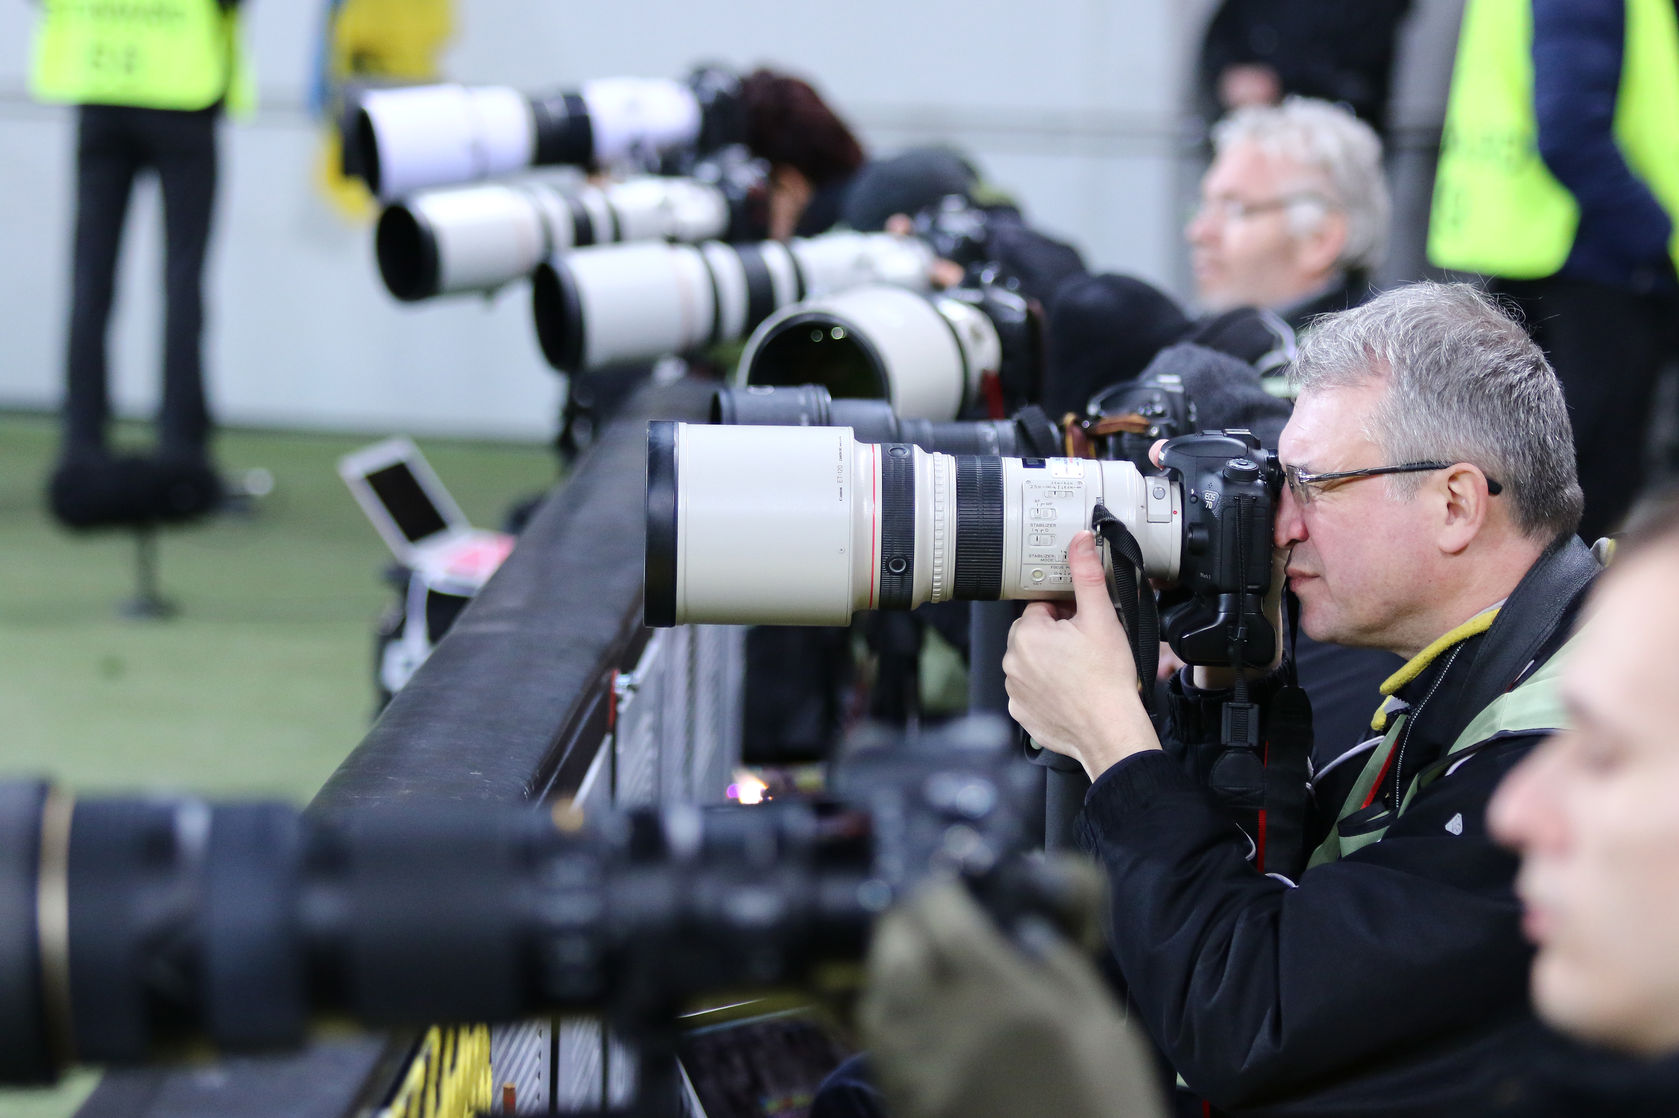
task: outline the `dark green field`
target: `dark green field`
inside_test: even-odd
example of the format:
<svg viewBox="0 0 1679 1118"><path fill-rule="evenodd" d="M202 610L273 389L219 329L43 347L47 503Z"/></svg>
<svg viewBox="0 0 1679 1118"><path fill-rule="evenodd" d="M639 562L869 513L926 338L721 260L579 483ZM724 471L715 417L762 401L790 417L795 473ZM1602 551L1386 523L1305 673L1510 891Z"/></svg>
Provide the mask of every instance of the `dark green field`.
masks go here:
<svg viewBox="0 0 1679 1118"><path fill-rule="evenodd" d="M217 456L229 471L260 465L273 472L275 488L251 517L228 517L161 536L161 585L181 612L166 622L125 620L116 607L134 588L134 545L130 537L68 535L49 520L40 497L54 448L55 426L46 416L0 415L0 779L48 775L80 793L155 790L277 797L302 804L364 735L372 708L373 621L393 596L380 577L390 555L335 474L336 458L373 438L229 430L220 437ZM540 491L555 478L554 458L545 446L420 440L423 451L474 524L498 527L511 500ZM94 1081L84 1074L54 1092L0 1092L2 1118L55 1118L72 1113Z"/></svg>

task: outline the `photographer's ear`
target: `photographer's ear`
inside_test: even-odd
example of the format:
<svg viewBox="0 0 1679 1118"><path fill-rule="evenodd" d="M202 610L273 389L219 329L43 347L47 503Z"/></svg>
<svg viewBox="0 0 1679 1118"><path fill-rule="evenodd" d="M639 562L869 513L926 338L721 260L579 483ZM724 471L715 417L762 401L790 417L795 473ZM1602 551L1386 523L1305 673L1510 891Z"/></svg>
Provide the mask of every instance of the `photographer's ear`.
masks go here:
<svg viewBox="0 0 1679 1118"><path fill-rule="evenodd" d="M1478 467L1467 463L1458 463L1443 473L1437 492L1441 502L1440 549L1449 554L1459 554L1479 535L1491 513L1491 502L1495 499L1489 494L1486 476Z"/></svg>
<svg viewBox="0 0 1679 1118"><path fill-rule="evenodd" d="M1162 459L1163 449L1167 440L1161 439L1155 442L1150 448L1148 456L1150 461L1158 468L1162 466Z"/></svg>

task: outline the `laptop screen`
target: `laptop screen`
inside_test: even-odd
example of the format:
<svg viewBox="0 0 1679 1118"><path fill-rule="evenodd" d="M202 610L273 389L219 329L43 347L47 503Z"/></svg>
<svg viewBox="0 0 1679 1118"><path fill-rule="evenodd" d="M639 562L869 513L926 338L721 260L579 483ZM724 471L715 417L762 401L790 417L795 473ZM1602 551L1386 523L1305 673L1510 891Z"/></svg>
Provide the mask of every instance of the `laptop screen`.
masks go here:
<svg viewBox="0 0 1679 1118"><path fill-rule="evenodd" d="M365 475L367 482L407 540L414 544L448 528L447 523L406 462L398 462Z"/></svg>

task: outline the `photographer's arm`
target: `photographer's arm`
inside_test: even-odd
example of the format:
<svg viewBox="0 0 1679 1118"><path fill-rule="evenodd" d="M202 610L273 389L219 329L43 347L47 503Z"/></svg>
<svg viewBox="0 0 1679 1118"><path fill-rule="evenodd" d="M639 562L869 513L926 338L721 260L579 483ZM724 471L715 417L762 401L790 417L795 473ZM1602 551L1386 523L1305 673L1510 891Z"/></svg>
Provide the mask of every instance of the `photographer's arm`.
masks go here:
<svg viewBox="0 0 1679 1118"><path fill-rule="evenodd" d="M1519 999L1527 977L1509 856L1484 834L1484 807L1499 777L1531 742L1516 738L1484 752L1420 793L1382 841L1304 873L1297 887L1257 873L1247 858L1252 847L1193 780L1166 754L1137 756L1109 771L1087 794L1080 838L1105 869L1112 898L1110 945L1143 1020L1190 1087L1222 1109L1266 1105L1266 1113L1402 1114L1418 1100L1392 1098L1393 1082L1368 1071L1393 1052L1407 1052L1406 1084L1478 1080L1490 1092L1500 1070L1488 1055L1487 1016Z"/></svg>
<svg viewBox="0 0 1679 1118"><path fill-rule="evenodd" d="M1463 1063L1489 1011L1508 1002L1526 983L1509 855L1485 837L1484 806L1505 767L1532 742L1516 738L1488 750L1422 792L1383 841L1304 874L1298 887L1254 872L1250 842L1160 743L1137 698L1132 660L1088 537L1080 536L1070 549L1075 605L1034 603L1015 625L1004 662L1013 715L1043 746L1079 759L1094 780L1081 821L1083 845L1102 862L1112 894L1111 947L1148 1029L1192 1088L1222 1108L1275 1103L1283 1115L1295 1104L1312 1113L1397 1113L1382 1076L1357 1074L1396 1050L1413 1053L1413 1067L1438 1069L1442 1080L1497 1073L1488 1061Z"/></svg>

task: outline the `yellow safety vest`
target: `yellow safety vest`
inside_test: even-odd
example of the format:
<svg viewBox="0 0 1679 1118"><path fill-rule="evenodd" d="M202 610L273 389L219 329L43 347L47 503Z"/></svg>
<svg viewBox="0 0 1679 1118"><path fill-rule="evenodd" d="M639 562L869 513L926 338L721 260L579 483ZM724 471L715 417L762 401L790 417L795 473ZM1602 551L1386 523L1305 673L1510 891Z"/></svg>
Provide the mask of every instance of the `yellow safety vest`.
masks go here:
<svg viewBox="0 0 1679 1118"><path fill-rule="evenodd" d="M224 11L217 0L42 0L42 13L35 36L30 83L31 95L42 101L78 104L105 104L180 110L205 109L225 97L232 111L248 110L253 102L251 79L240 52L237 13Z"/></svg>
<svg viewBox="0 0 1679 1118"><path fill-rule="evenodd" d="M1578 226L1579 210L1574 197L1549 171L1539 156L1533 95L1532 16L1529 0L1469 0L1464 13L1442 140L1428 240L1428 258L1436 266L1515 279L1533 279L1553 275L1569 256ZM1625 0L1625 33L1621 76L1612 128L1615 140L1631 170L1645 183L1670 215L1679 215L1679 34L1673 0ZM1679 222L1668 248L1679 265Z"/></svg>

